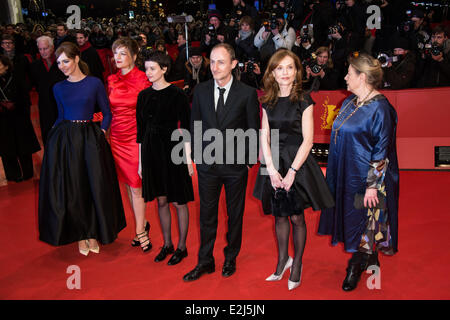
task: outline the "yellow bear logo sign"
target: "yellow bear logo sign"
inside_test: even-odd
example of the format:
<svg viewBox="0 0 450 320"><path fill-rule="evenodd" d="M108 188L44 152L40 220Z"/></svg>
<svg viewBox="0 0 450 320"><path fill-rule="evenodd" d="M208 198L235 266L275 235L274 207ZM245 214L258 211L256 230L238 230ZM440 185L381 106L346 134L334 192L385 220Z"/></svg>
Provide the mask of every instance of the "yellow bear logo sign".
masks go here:
<svg viewBox="0 0 450 320"><path fill-rule="evenodd" d="M336 117L339 112L340 108L339 108L335 105L327 104L329 103L329 99L328 95L323 104L324 110L323 114L322 114L321 118L323 122L322 123L321 128L325 130L326 129L331 130L332 128L333 123Z"/></svg>

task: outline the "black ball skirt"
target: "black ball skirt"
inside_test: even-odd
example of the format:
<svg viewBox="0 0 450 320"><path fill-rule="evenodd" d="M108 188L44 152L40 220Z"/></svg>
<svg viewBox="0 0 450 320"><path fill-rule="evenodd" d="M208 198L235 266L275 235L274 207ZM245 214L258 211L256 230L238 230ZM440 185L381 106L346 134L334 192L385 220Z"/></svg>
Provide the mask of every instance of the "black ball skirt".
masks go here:
<svg viewBox="0 0 450 320"><path fill-rule="evenodd" d="M110 147L102 130L92 122L73 122L64 120L52 129L49 134L44 154L40 177L39 194L39 239L52 245L63 245L86 239L96 239L103 244L110 244L116 239L118 234L126 225L125 216L115 166Z"/></svg>

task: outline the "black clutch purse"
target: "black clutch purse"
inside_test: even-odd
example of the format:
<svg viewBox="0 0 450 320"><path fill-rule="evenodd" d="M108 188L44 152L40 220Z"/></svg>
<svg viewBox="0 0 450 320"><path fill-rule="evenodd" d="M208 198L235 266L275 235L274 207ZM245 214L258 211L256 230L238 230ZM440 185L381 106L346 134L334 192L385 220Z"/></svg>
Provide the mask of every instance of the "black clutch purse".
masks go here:
<svg viewBox="0 0 450 320"><path fill-rule="evenodd" d="M274 190L271 203L272 203L272 213L276 216L288 216L299 213L298 205L294 195L293 189L290 189L289 192L282 188L278 188Z"/></svg>
<svg viewBox="0 0 450 320"><path fill-rule="evenodd" d="M355 194L354 202L354 206L356 209L360 209L369 208L364 206L364 198L365 194L357 194L359 193ZM372 208L384 210L386 209L386 203L384 194L383 194L379 191L377 191L378 204L374 207L372 207Z"/></svg>

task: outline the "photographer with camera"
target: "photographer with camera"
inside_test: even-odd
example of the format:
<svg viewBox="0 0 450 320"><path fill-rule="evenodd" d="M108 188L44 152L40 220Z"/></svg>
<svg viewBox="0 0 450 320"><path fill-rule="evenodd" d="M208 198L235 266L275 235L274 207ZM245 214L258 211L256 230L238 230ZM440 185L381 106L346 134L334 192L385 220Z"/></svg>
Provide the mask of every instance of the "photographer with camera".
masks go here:
<svg viewBox="0 0 450 320"><path fill-rule="evenodd" d="M232 18L247 16L250 16L254 21L258 19L258 12L256 8L252 5L249 3L247 3L243 0L232 0L233 4L233 7L231 13Z"/></svg>
<svg viewBox="0 0 450 320"><path fill-rule="evenodd" d="M230 42L227 36L229 34L228 27L222 23L222 16L219 11L215 10L211 10L208 15L209 24L204 32L201 45L202 51L206 53L206 56L209 56L212 49L215 45L221 42L225 42L229 43ZM221 41L219 41L219 37Z"/></svg>
<svg viewBox="0 0 450 320"><path fill-rule="evenodd" d="M411 44L411 49L415 51L419 56L424 49L425 44L429 41L431 32L424 22L424 13L419 10L408 10L407 15L408 19L399 26L399 31L401 35L405 35L409 40Z"/></svg>
<svg viewBox="0 0 450 320"><path fill-rule="evenodd" d="M305 25L297 32L297 37L293 47L292 46L292 51L299 57L302 63L306 60L311 57L312 53L314 53L315 49L313 45L315 41L312 35L312 29Z"/></svg>
<svg viewBox="0 0 450 320"><path fill-rule="evenodd" d="M246 58L254 58L259 60L259 50L255 47L254 42L255 35L254 28L253 19L249 16L243 16L240 21L240 29L238 35L235 39L236 49L236 57L239 61L243 61Z"/></svg>
<svg viewBox="0 0 450 320"><path fill-rule="evenodd" d="M381 60L379 59L384 69L384 88L396 90L410 88L414 77L416 66L416 56L414 52L410 51L410 47L409 42L406 38L394 36L391 40L391 48L393 49L394 59L387 59L383 56Z"/></svg>
<svg viewBox="0 0 450 320"><path fill-rule="evenodd" d="M330 52L328 47L319 47L312 55L308 60L304 60L305 65L305 78L306 82L304 85L305 88L310 88L309 91L326 90L334 90L338 88L338 75L333 65Z"/></svg>
<svg viewBox="0 0 450 320"><path fill-rule="evenodd" d="M264 67L270 58L275 52L278 48L285 48L291 50L294 43L296 39L296 34L293 28L288 26L285 20L283 15L274 15L272 14L269 21L265 21L263 25L255 37L254 41L254 45L260 50L261 62ZM265 70L265 67L262 69Z"/></svg>
<svg viewBox="0 0 450 320"><path fill-rule="evenodd" d="M330 42L328 45L330 49L332 62L335 67L334 68L337 73L338 77L338 88L345 88L346 84L344 80L344 77L347 71L347 57L350 52L348 44L348 38L346 30L343 28L342 24L338 22L338 23L329 27L328 36Z"/></svg>
<svg viewBox="0 0 450 320"><path fill-rule="evenodd" d="M431 42L431 46L426 48L424 51L424 55L425 59L421 81L419 81L419 87L433 87L450 86L450 48L447 44L448 36L448 29L446 29L442 26L437 26L432 30Z"/></svg>
<svg viewBox="0 0 450 320"><path fill-rule="evenodd" d="M238 63L239 70L237 78L242 82L259 90L261 81L263 77L259 63L253 58L249 58L247 61Z"/></svg>

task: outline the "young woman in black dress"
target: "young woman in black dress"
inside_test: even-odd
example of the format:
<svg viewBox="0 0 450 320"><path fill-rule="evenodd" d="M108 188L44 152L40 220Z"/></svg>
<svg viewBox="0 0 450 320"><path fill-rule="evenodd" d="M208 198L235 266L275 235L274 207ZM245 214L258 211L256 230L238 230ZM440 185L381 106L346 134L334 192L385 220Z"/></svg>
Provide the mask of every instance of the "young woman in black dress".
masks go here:
<svg viewBox="0 0 450 320"><path fill-rule="evenodd" d="M302 258L306 240L306 227L303 209L310 207L316 210L333 206L334 202L326 184L323 174L316 162L310 154L313 143L313 100L302 89L301 62L295 54L286 49L280 49L271 57L263 79L265 94L262 99L263 112L260 141L266 166L261 166L255 185L254 196L262 201L263 210L265 214L273 214L275 218L275 226L278 243L278 263L275 273L269 276L265 281L277 281L281 280L285 271L291 269L288 285L289 291L300 285L302 270ZM284 189L295 204L289 211L278 212L273 205L274 192L284 192ZM271 148L270 139L274 129L279 131L279 151L278 156ZM290 229L289 218L292 225L295 254L293 259L289 256L288 252Z"/></svg>
<svg viewBox="0 0 450 320"><path fill-rule="evenodd" d="M180 129L189 130L190 114L190 109L187 96L182 90L166 81L165 77L170 71L170 59L167 54L160 52L154 52L145 58L146 74L152 86L140 92L137 102L137 141L140 146L140 154L139 173L142 177L143 197L146 202L158 198L158 211L163 233L164 244L160 252L155 259L156 263L162 261L170 254L174 253L168 262L169 266L177 264L187 256L186 241L188 231L189 217L187 202L193 201L193 188L191 178L193 171L193 166L190 157L190 145L186 143L184 152L186 160L177 165L172 158L172 150L179 142L170 140L173 132ZM179 240L177 250L174 249L171 237L171 217L169 203L173 204L177 210L179 231Z"/></svg>

